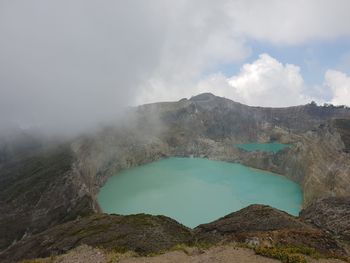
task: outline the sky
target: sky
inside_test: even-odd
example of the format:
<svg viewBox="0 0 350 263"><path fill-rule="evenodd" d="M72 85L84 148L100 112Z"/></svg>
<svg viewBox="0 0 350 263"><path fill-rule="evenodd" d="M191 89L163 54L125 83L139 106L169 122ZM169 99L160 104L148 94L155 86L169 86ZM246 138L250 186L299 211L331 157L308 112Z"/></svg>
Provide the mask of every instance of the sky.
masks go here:
<svg viewBox="0 0 350 263"><path fill-rule="evenodd" d="M320 104L327 103L350 106L350 25L350 1L346 0L216 0L146 0L142 1L132 0L125 1L117 0L0 0L0 130L15 125L22 127L37 127L49 131L63 132L70 131L79 132L98 123L115 121L125 107L159 101L170 101L193 96L199 93L208 92L253 106L283 107L304 104L314 101Z"/></svg>

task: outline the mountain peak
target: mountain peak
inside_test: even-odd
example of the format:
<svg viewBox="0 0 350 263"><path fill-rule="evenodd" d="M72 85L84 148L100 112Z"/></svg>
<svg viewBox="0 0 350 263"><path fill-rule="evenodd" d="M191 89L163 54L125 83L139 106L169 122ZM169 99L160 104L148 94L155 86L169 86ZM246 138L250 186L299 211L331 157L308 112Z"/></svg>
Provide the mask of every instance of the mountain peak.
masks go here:
<svg viewBox="0 0 350 263"><path fill-rule="evenodd" d="M206 101L211 100L217 97L218 96L213 95L215 94L209 93L201 93L201 94L194 96L193 96L189 99L192 101Z"/></svg>

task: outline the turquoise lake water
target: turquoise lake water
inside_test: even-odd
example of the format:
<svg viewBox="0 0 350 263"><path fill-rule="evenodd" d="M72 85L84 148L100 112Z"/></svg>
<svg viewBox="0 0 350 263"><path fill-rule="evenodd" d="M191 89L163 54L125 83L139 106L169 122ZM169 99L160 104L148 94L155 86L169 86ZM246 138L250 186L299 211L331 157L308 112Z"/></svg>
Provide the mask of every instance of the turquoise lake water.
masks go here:
<svg viewBox="0 0 350 263"><path fill-rule="evenodd" d="M200 224L209 222L252 204L266 204L297 216L301 208L302 196L300 188L297 184L279 175L249 168L243 165L197 158L169 158L125 170L109 178L105 185L101 188L97 198L99 204L103 212L121 214L125 215L139 213L170 216L188 227L194 227Z"/></svg>
<svg viewBox="0 0 350 263"><path fill-rule="evenodd" d="M272 142L270 143L250 143L240 144L236 144L235 147L248 151L256 151L271 152L276 153L281 150L290 146L291 145Z"/></svg>

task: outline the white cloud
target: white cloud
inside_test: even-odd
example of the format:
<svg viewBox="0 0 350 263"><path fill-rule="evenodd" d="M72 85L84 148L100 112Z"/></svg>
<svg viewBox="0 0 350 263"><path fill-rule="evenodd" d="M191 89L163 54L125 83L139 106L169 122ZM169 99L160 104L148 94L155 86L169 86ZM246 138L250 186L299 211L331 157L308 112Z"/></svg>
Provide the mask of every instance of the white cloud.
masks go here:
<svg viewBox="0 0 350 263"><path fill-rule="evenodd" d="M269 106L273 107L299 105L309 102L312 100L303 94L306 88L298 66L290 64L284 65L269 55L267 54L261 54L258 59L250 63L244 64L238 74L228 78L221 73L212 74L204 79L199 80L197 84L188 83L184 83L180 86L172 86L165 82L161 82L154 80L149 83L153 90L147 89L148 93L141 96L143 98L147 97L148 101L167 100L176 100L183 97L189 97L196 94L206 92L210 92L216 95L221 96L246 104L254 106Z"/></svg>
<svg viewBox="0 0 350 263"><path fill-rule="evenodd" d="M325 85L330 88L333 94L333 99L329 102L336 105L345 105L350 106L350 76L347 76L346 74L339 71L333 70L328 70L325 75Z"/></svg>
<svg viewBox="0 0 350 263"><path fill-rule="evenodd" d="M311 86L306 85L301 74L300 69L297 65L289 64L283 64L274 58L267 54L261 54L258 59L251 63L247 63L242 66L238 74L228 77L219 72L208 76L200 80L194 84L190 81L184 82L179 87L173 83L158 79L149 80L148 87L144 92L139 95L142 101L150 102L172 100L176 100L186 97L188 98L199 93L210 92L216 95L228 98L241 103L253 106L280 107L300 105L315 101L319 104L330 103L337 105L350 105L350 77L340 71L328 70L325 74L323 84Z"/></svg>
<svg viewBox="0 0 350 263"><path fill-rule="evenodd" d="M173 5L172 12L166 14L171 20L166 42L163 46L159 63L147 81L141 83L139 93L136 99L136 103L152 102L162 100L174 100L184 97L189 97L199 92L211 90L208 82L220 81L220 88L215 88L215 94L226 95L237 100L255 105L268 105L271 101L273 106L285 106L303 103L308 101L305 97L311 96L314 90L321 97L315 101L321 101L325 94L321 94L315 87L305 87L298 67L291 65L283 65L272 59L263 58L253 63L248 71L241 73L235 81L236 90L227 91L223 84L224 75L215 74L203 80L199 86L196 84L202 73L221 64L243 61L251 52L249 47L245 40L249 38L266 41L283 45L291 45L303 43L310 40L327 39L350 35L350 17L347 12L350 8L350 1L339 0L281 1L272 0L230 1L223 0L214 2L210 1L181 1ZM253 79L253 74L258 74L263 84L259 86ZM249 96L252 94L261 94L258 96ZM284 96L287 90L289 96Z"/></svg>
<svg viewBox="0 0 350 263"><path fill-rule="evenodd" d="M297 96L298 92L303 94L303 82L298 68L291 65L283 65L271 58L265 57L245 66L239 74L227 82L224 76L219 74L211 76L212 80L201 80L202 76L225 63L243 63L251 53L247 40L254 39L275 43L293 45L313 40L350 36L349 0L264 0L217 0L186 0L170 1L158 0L142 1L132 0L128 1L64 0L56 1L34 0L30 1L12 0L0 2L0 123L16 120L21 123L34 123L51 130L83 129L101 120L112 119L122 106L153 101L177 99L194 95L218 82L218 92L251 104L270 105L287 105L303 102L303 96ZM236 86L228 91L231 84ZM257 85L257 77L262 85Z"/></svg>
<svg viewBox="0 0 350 263"><path fill-rule="evenodd" d="M278 106L290 106L305 103L306 101L302 94L304 83L299 67L289 64L284 65L267 54L261 54L259 59L250 64L245 64L238 75L230 78L229 83L242 99L242 101L250 105L269 106L275 107Z"/></svg>
<svg viewBox="0 0 350 263"><path fill-rule="evenodd" d="M248 105L257 106L278 107L298 105L308 103L313 100L320 104L327 102L336 105L345 105L350 106L350 77L342 72L334 70L327 70L324 77L324 83L319 85L311 86L306 85L301 74L298 66L290 64L284 65L267 54L261 54L257 60L251 63L243 65L239 73L227 79L222 73L214 74L199 82L197 86L193 89L193 92L210 92Z"/></svg>
<svg viewBox="0 0 350 263"><path fill-rule="evenodd" d="M270 0L260 1L262 0L251 0L249 1L232 1L228 6L227 10L235 24L234 26L237 31L249 37L260 40L283 44L298 44L309 40L322 39L330 39L342 36L349 36L350 32L350 16L347 14L350 9L350 1L346 0L294 0L290 1Z"/></svg>
<svg viewBox="0 0 350 263"><path fill-rule="evenodd" d="M296 105L306 103L310 100L303 95L303 91L305 87L303 79L300 73L299 67L289 64L284 65L267 54L261 54L257 60L249 64L243 66L238 74L227 79L222 74L217 74L212 76L205 81L200 81L199 86L201 91L207 90L214 93L234 100L243 103L254 106L268 106L275 107Z"/></svg>

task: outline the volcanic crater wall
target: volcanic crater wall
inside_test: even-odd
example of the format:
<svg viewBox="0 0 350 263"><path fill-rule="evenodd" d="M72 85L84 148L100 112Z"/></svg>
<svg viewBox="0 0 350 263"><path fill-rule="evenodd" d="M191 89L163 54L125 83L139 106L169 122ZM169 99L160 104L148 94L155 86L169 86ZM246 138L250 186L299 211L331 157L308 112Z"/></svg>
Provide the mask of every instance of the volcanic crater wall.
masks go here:
<svg viewBox="0 0 350 263"><path fill-rule="evenodd" d="M208 94L202 94L190 100L183 100L171 103L160 103L141 106L131 114L133 121L122 128L112 128L106 129L92 137L82 139L74 143L73 147L77 160L74 165L76 171L82 178L93 199L99 188L104 184L108 177L123 169L139 165L170 156L199 157L232 162L238 162L252 167L270 171L286 176L299 184L302 188L304 195L304 207L321 197L338 196L347 196L350 192L350 161L347 145L348 132L347 125L348 119L332 119L336 117L350 117L350 111L343 108L330 110L311 105L290 108L272 109L250 107ZM289 143L291 147L283 150L276 154L259 152L245 152L234 147L236 142L265 142L271 140L277 140L283 143Z"/></svg>
<svg viewBox="0 0 350 263"><path fill-rule="evenodd" d="M200 157L231 162L238 162L257 168L279 173L299 183L304 191L304 207L321 197L334 196L350 196L350 160L348 150L348 124L350 117L350 110L342 108L326 108L309 105L287 108L267 108L251 107L209 94L202 94L189 100L185 99L178 102L157 103L141 106L131 110L124 121L116 126L106 127L93 134L82 136L65 145L60 144L51 151L40 151L17 160L0 164L0 187L14 190L0 196L0 232L5 234L0 237L0 250L7 247L14 241L44 230L54 225L100 211L95 198L99 189L110 176L123 169L140 165L170 156ZM272 140L276 140L282 143L288 143L292 146L276 154L256 152L250 153L239 150L234 147L234 143L251 142L266 142ZM56 163L53 160L63 160Z"/></svg>

